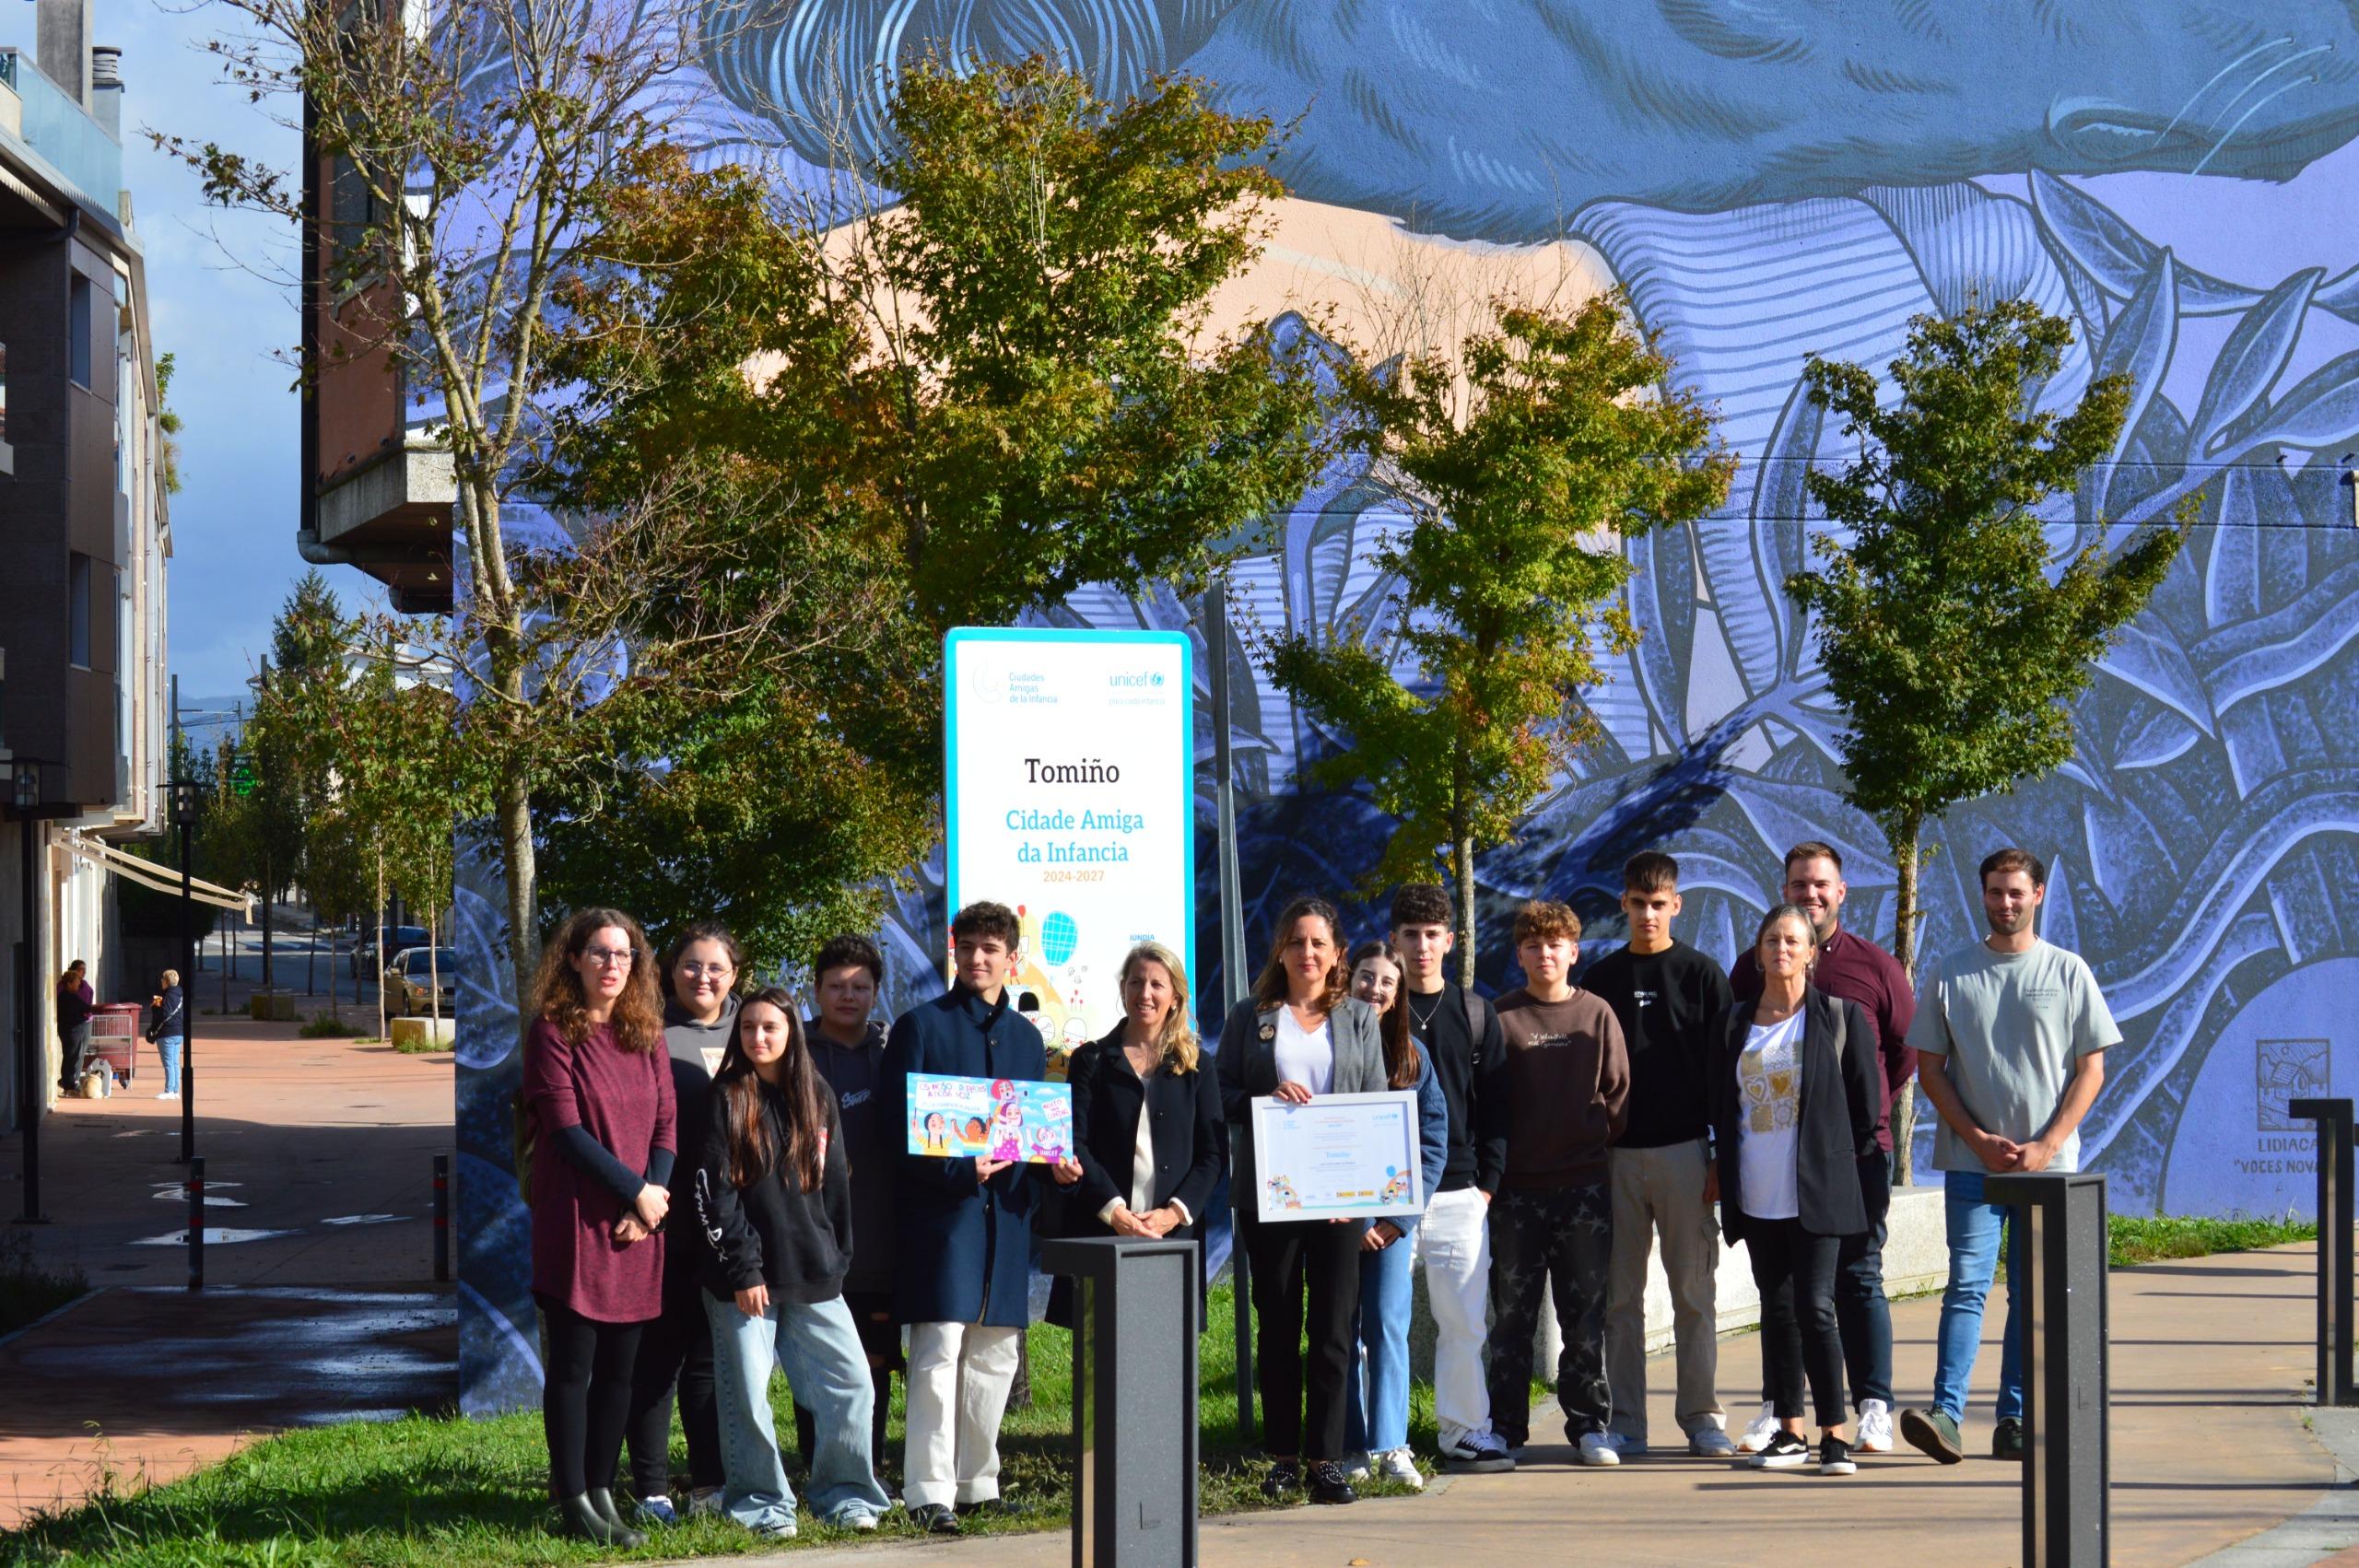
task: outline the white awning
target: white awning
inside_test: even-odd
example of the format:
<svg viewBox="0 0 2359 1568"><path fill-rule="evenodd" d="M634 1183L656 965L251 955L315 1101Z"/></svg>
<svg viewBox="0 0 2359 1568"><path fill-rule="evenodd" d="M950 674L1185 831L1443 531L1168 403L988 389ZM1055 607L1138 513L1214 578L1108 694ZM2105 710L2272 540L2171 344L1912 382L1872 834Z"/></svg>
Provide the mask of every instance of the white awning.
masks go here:
<svg viewBox="0 0 2359 1568"><path fill-rule="evenodd" d="M175 896L181 892L181 878L170 867L128 854L100 839L92 838L75 829L64 836L68 848L80 858L141 886ZM240 912L244 918L252 919L254 895L219 886L199 878L190 879L190 895L194 901Z"/></svg>

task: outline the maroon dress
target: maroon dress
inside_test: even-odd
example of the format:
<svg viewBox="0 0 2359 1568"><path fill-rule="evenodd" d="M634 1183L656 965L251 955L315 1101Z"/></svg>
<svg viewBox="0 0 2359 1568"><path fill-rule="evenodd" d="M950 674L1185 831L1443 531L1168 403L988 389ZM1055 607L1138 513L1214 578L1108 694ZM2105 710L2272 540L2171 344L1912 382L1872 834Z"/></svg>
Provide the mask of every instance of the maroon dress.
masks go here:
<svg viewBox="0 0 2359 1568"><path fill-rule="evenodd" d="M579 1047L569 1045L553 1023L535 1021L524 1040L522 1094L539 1132L531 1170L533 1291L588 1319L623 1324L654 1319L662 1311L664 1239L662 1234L626 1246L613 1235L627 1208L609 1188L575 1164L556 1143L555 1130L577 1124L633 1172L646 1172L655 1149L675 1150L675 1101L668 1055L662 1047L643 1055L623 1051L607 1024L592 1024Z"/></svg>

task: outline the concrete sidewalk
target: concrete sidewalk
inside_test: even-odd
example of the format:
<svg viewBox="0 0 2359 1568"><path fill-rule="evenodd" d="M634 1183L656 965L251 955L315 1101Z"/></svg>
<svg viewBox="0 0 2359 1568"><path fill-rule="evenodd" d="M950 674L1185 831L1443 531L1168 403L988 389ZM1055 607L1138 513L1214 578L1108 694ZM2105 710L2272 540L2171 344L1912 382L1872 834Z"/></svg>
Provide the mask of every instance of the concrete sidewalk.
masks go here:
<svg viewBox="0 0 2359 1568"><path fill-rule="evenodd" d="M430 1156L452 1148L452 1067L450 1053L413 1057L342 1039L302 1040L295 1025L198 1016L196 1151L205 1157L209 1198L205 1293L188 1293L179 1104L152 1098L161 1076L147 1045L133 1089L105 1101L64 1100L41 1127L42 1202L51 1224L17 1230L45 1266L82 1272L96 1293L0 1345L0 1526L88 1496L111 1471L119 1487L171 1479L274 1429L436 1404L455 1393L456 1333L450 1287L431 1283ZM21 1210L20 1137L0 1138L0 1211Z"/></svg>
<svg viewBox="0 0 2359 1568"><path fill-rule="evenodd" d="M1665 1454L1609 1470L1577 1468L1555 1418L1537 1426L1525 1466L1512 1475L1452 1477L1436 1494L1330 1509L1306 1507L1205 1521L1201 1539L1204 1563L1310 1568L1411 1568L1570 1560L1684 1568L1702 1561L1899 1562L1916 1556L1949 1568L1990 1568L2020 1562L2020 1472L1983 1457L1947 1469L1910 1451L1864 1459L1855 1478L1768 1472ZM2301 1247L2160 1265L2112 1274L2112 1515L2116 1564L2185 1564L2311 1508L2337 1481L2334 1461L2306 1428L2306 1384L2312 1367L2314 1249ZM1060 1568L1071 1561L1068 1535L1060 1533L776 1556L754 1561L780 1568L839 1558L871 1568L956 1563L958 1568ZM1921 1399L1931 1380L1937 1300L1895 1306L1896 1377L1903 1400ZM1719 1380L1734 1425L1750 1417L1760 1374L1755 1336L1723 1342ZM1976 1379L1984 1399L1969 1412L1969 1444L1987 1454L1989 1391L1999 1358L1994 1318ZM1655 1363L1651 1424L1657 1435L1677 1430L1668 1400L1668 1363Z"/></svg>

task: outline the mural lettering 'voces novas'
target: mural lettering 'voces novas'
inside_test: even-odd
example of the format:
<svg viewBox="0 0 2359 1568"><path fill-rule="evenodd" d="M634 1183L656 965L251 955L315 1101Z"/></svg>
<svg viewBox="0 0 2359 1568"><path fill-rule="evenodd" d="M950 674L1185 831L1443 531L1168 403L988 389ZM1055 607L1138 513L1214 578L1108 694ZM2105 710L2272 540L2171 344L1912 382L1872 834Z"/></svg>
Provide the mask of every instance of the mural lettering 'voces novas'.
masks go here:
<svg viewBox="0 0 2359 1568"><path fill-rule="evenodd" d="M2053 778L1955 812L1931 835L1929 951L1971 941L1979 929L1973 863L1999 842L2024 843L2054 865L2046 934L2089 957L2127 1034L2083 1140L2121 1209L2199 1212L2307 1208L2312 1177L2288 1098L2359 1088L2359 1050L2344 1001L2359 989L2359 542L2340 462L2359 441L2359 251L2333 219L2359 196L2359 25L2329 0L2036 0L2012 5L1865 0L773 0L707 7L713 144L823 157L802 127L831 120L832 88L939 44L955 54L1058 53L1117 92L1166 70L1204 76L1227 105L1297 123L1280 166L1297 197L1242 311L1380 296L1410 256L1563 255L1580 287L1619 287L1721 415L1744 467L1721 516L1637 543L1630 607L1646 638L1590 698L1605 733L1477 875L1490 913L1532 895L1572 898L1609 946L1620 860L1642 845L1667 847L1685 866L1686 934L1725 961L1752 928L1793 840L1825 837L1847 855L1854 928L1889 937L1892 872L1877 832L1841 802L1835 710L1780 580L1806 554L1805 466L1842 459L1839 438L1795 392L1808 353L1883 364L1916 313L2022 297L2076 322L2081 343L2041 402L2066 404L2099 372L2134 379L2133 419L2118 457L2050 524L2060 544L2121 534L2197 496L2201 519L2171 579L2107 661L2080 709L2081 755ZM1250 935L1291 891L1347 884L1384 828L1365 801L1298 787L1303 763L1334 743L1259 677L1240 646L1207 649L1191 604L1085 592L1047 618L1061 625L1184 629L1232 671ZM1350 637L1388 591L1365 557L1397 511L1348 466L1324 475L1235 575L1235 595L1265 625ZM513 1402L536 1378L512 1204L490 1178L468 1228L470 1404ZM462 1142L497 1177L512 1032L487 991L464 1032ZM913 899L890 941L903 988L929 987L935 913ZM498 900L488 880L464 899L475 941L489 946ZM882 122L873 97L853 106L852 132L873 147Z"/></svg>

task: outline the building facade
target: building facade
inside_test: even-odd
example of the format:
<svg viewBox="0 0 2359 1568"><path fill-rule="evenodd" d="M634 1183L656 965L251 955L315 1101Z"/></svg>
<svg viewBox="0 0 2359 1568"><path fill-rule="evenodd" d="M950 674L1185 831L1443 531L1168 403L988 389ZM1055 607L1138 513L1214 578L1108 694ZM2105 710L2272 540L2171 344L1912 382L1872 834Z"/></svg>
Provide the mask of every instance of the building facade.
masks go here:
<svg viewBox="0 0 2359 1568"><path fill-rule="evenodd" d="M143 257L122 179L123 88L118 51L94 43L92 0L39 0L35 52L0 51L0 536L6 540L0 591L0 1041L6 1041L6 1071L0 1075L0 1124L16 1126L57 1093L53 985L67 962L85 960L100 1001L146 1000L155 977L117 972L118 931L111 881L88 845L153 836L166 824L169 728L165 565L170 555L166 454ZM23 919L29 901L37 930L29 945Z"/></svg>

